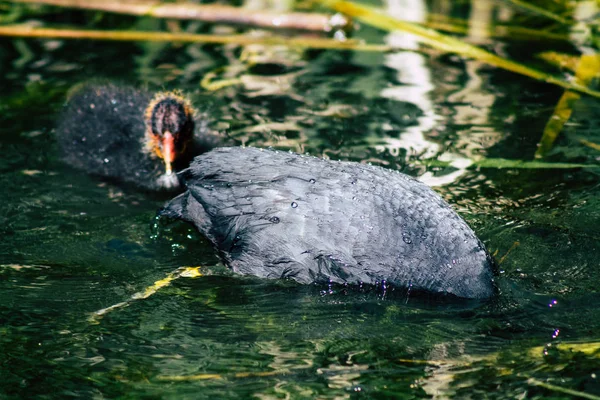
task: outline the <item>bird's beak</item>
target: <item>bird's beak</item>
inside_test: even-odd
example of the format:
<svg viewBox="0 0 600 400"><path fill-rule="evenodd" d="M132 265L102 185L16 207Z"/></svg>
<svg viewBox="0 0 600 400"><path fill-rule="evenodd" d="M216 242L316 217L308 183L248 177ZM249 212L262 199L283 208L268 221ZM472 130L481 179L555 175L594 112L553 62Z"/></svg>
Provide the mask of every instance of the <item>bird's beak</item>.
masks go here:
<svg viewBox="0 0 600 400"><path fill-rule="evenodd" d="M172 173L172 164L176 157L174 136L168 131L164 133L161 139L163 160L164 160L166 167L166 174L169 175Z"/></svg>

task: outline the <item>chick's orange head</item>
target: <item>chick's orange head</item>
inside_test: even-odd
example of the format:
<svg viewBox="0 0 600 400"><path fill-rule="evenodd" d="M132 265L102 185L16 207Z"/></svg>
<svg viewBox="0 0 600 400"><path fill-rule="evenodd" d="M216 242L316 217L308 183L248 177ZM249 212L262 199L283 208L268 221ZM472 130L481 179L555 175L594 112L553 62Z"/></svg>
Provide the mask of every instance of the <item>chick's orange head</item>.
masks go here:
<svg viewBox="0 0 600 400"><path fill-rule="evenodd" d="M184 152L187 145L192 139L194 127L194 111L189 101L179 93L174 92L158 93L146 108L146 119L148 144L153 153L164 160L167 174L172 174L172 164L180 154Z"/></svg>

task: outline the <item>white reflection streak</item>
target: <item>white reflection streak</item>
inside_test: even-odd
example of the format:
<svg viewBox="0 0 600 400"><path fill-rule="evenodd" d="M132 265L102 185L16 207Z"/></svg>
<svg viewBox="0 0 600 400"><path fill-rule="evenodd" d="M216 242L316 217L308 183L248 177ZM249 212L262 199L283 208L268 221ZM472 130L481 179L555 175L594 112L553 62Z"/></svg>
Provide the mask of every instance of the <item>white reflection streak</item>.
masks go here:
<svg viewBox="0 0 600 400"><path fill-rule="evenodd" d="M572 43L577 46L580 51L585 54L594 54L596 50L585 45L589 42L590 31L589 33L589 23L595 19L600 11L599 3L596 1L580 1L573 5L573 19L578 22L572 25L569 35L569 38Z"/></svg>
<svg viewBox="0 0 600 400"><path fill-rule="evenodd" d="M502 135L490 121L490 117L493 105L496 99L496 95L485 87L486 81L480 74L481 63L473 60L466 62L466 71L468 79L463 89L449 96L448 101L455 104L454 125L465 127L458 131L457 140L453 147L460 148L469 158L477 158L481 153L482 149L487 149L502 139ZM488 33L492 25L495 10L505 18L511 15L504 12L490 1L472 1L469 19L469 30L468 34L470 42L478 42L485 43L489 41Z"/></svg>
<svg viewBox="0 0 600 400"><path fill-rule="evenodd" d="M448 97L448 101L452 103L465 104L462 106L455 106L456 113L455 118L455 123L462 125L476 125L480 127L489 126L489 115L493 104L495 100L495 95L484 88L484 81L479 74L479 70L482 64L476 61L468 61L466 64L466 71L469 78L464 88ZM469 21L469 39L473 42L485 42L489 37L488 33L492 24L493 6L487 1L473 1Z"/></svg>
<svg viewBox="0 0 600 400"><path fill-rule="evenodd" d="M385 64L389 67L398 71L398 79L402 84L384 89L381 94L384 97L404 102L410 102L418 106L424 113L418 120L418 125L409 127L397 138L387 138L388 148L392 149L403 148L407 149L409 153L420 155L420 158L431 158L439 152L439 145L426 139L422 133L432 129L440 118L435 112L428 93L434 88L431 79L431 73L424 57L416 52L399 52L385 56ZM426 6L424 0L387 0L387 11L392 16L409 22L424 22L426 17ZM416 51L419 47L418 42L414 36L396 31L386 36L386 43L393 47L400 47Z"/></svg>
<svg viewBox="0 0 600 400"><path fill-rule="evenodd" d="M385 64L389 67L398 71L398 80L402 85L388 87L382 91L381 96L400 101L407 101L417 105L424 114L418 118L418 125L407 127L398 138L386 138L388 150L395 152L399 148L405 148L409 154L418 155L420 159L426 159L434 157L440 152L440 145L427 139L423 134L434 128L441 118L435 111L429 93L434 87L431 78L431 72L424 56L416 52L399 52L385 56ZM387 0L387 10L390 15L403 20L413 22L425 22L427 11L424 0ZM454 154L445 154L446 161L452 161L453 166L459 169L455 172L441 176L434 176L429 171L417 178L429 186L440 186L453 182L466 171L466 166L470 165L470 161ZM419 46L418 40L412 35L396 31L389 34L386 38L386 43L393 47L400 47L412 50L418 50Z"/></svg>
<svg viewBox="0 0 600 400"><path fill-rule="evenodd" d="M474 61L467 61L466 68L468 79L464 88L448 97L448 102L455 103L454 108L455 112L454 119L454 125L468 127L458 133L458 138L453 147L466 151L468 157L473 158L477 157L482 148L488 148L499 140L501 136L490 123L490 113L496 97L494 93L489 92L484 86L485 82L479 74L481 63ZM471 6L468 35L470 42L488 42L490 28L493 22L494 11L501 13L503 8L498 9L489 1L472 1ZM438 159L450 162L457 170L444 176L434 177L429 171L419 178L432 187L451 183L460 177L473 162L469 159L455 153L445 153Z"/></svg>

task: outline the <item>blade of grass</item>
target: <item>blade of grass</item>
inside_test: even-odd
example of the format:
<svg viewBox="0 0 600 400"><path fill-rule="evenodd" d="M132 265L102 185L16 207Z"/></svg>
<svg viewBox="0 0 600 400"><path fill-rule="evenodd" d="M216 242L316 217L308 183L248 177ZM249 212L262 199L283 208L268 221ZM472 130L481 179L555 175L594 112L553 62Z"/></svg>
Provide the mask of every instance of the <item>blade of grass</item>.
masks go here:
<svg viewBox="0 0 600 400"><path fill-rule="evenodd" d="M253 10L237 7L214 4L199 4L182 2L172 3L161 3L153 0L149 1L140 0L123 2L124 1L90 0L12 0L13 3L41 4L133 15L175 19L196 20L219 23L233 23L275 29L295 29L328 32L337 29L348 29L351 21L340 16L332 16L314 13L303 13L299 12L289 13L274 12L265 10Z"/></svg>
<svg viewBox="0 0 600 400"><path fill-rule="evenodd" d="M600 342L594 342L572 343L566 342L553 345L561 351L570 352L580 352L590 356L600 352ZM537 346L529 349L528 352L529 356L536 358L541 356L544 352L545 346Z"/></svg>
<svg viewBox="0 0 600 400"><path fill-rule="evenodd" d="M559 100L552 115L545 126L541 139L538 143L535 155L535 159L541 159L551 150L563 127L570 118L574 104L582 97L578 93L571 91L565 91Z"/></svg>
<svg viewBox="0 0 600 400"><path fill-rule="evenodd" d="M511 40L521 40L532 41L541 40L546 41L550 40L559 41L569 41L569 35L555 33L515 26L505 25L494 25L478 24L475 20L473 26L488 33L488 36L496 38L503 38ZM458 34L466 34L470 28L465 24L459 24L448 21L445 21L441 18L433 18L430 16L429 20L423 24L427 27L444 32Z"/></svg>
<svg viewBox="0 0 600 400"><path fill-rule="evenodd" d="M351 50L371 52L384 52L393 50L390 46L381 45L365 44L352 40L342 42L334 39L320 38L294 38L273 36L269 37L256 37L241 35L226 35L228 36L179 33L153 32L127 31L99 31L68 29L36 28L23 25L0 26L0 36L17 37L42 38L75 39L108 40L115 41L148 41L171 42L181 42L250 45L248 44L281 45L302 48L342 50Z"/></svg>
<svg viewBox="0 0 600 400"><path fill-rule="evenodd" d="M560 163L536 161L530 161L516 160L497 158L485 158L487 159L475 160L471 160L469 167L489 168L498 169L581 169L599 169L600 165L594 164L566 163ZM420 164L436 167L451 167L453 162L441 161L432 159L420 161Z"/></svg>
<svg viewBox="0 0 600 400"><path fill-rule="evenodd" d="M515 160L496 158L491 158L475 161L473 165L483 168L494 168L501 169L505 168L518 169L580 169L578 168L587 169L595 169L600 168L600 165L571 163L557 163L534 161L529 161Z"/></svg>
<svg viewBox="0 0 600 400"><path fill-rule="evenodd" d="M451 17L443 14L427 13L427 20L421 24L427 27L435 30L464 35L468 34L470 29L474 28L478 31L486 32L486 37L505 38L511 40L539 40L570 41L569 35L565 33L556 33L545 30L527 28L522 26L506 25L502 24L488 23L487 21L469 20L461 18Z"/></svg>
<svg viewBox="0 0 600 400"><path fill-rule="evenodd" d="M13 5L8 8L6 14L4 7L1 11L0 16L0 23L4 24L13 23L20 19L23 14L23 6Z"/></svg>
<svg viewBox="0 0 600 400"><path fill-rule="evenodd" d="M542 159L552 148L554 143L560 134L565 124L570 118L575 104L580 98L580 94L569 90L564 92L557 104L553 113L545 127L537 148L535 155L535 159ZM600 72L600 56L596 54L585 55L581 56L575 72L576 77L584 84L589 84Z"/></svg>
<svg viewBox="0 0 600 400"><path fill-rule="evenodd" d="M579 56L575 55L568 54L549 51L537 54L536 57L556 67L561 69L565 69L571 72L575 72L579 63Z"/></svg>
<svg viewBox="0 0 600 400"><path fill-rule="evenodd" d="M207 373L191 375L160 375L155 378L160 381L181 382L190 382L206 380L212 380L235 379L245 378L264 377L288 374L290 370L283 370L256 372L241 372L229 374Z"/></svg>
<svg viewBox="0 0 600 400"><path fill-rule="evenodd" d="M510 253L520 245L520 242L517 241L513 243L513 244L505 254L498 260L498 264L501 265L502 265Z"/></svg>
<svg viewBox="0 0 600 400"><path fill-rule="evenodd" d="M523 1L517 0L508 0L509 2L518 7L528 11L535 14L546 17L546 18L551 19L564 25L571 25L573 22L566 19L547 10L529 3Z"/></svg>
<svg viewBox="0 0 600 400"><path fill-rule="evenodd" d="M600 396L598 396L588 393L566 388L559 386L540 381L530 377L527 381L528 384L535 386L541 387L551 391L566 394L571 396L583 398L591 400L600 400Z"/></svg>
<svg viewBox="0 0 600 400"><path fill-rule="evenodd" d="M135 293L127 300L102 309L95 312L90 316L89 321L93 323L98 323L99 319L108 313L128 306L135 301L148 298L154 294L159 290L171 284L171 282L182 277L191 278L201 277L202 273L199 271L201 267L182 267L169 274L164 278L153 283L154 284L144 289L143 291Z"/></svg>
<svg viewBox="0 0 600 400"><path fill-rule="evenodd" d="M541 81L545 82L600 98L600 92L591 89L578 83L571 83L549 74L539 71L527 66L495 55L480 48L416 24L398 20L370 7L342 0L322 0L323 4L332 9L347 15L372 26L388 31L399 30L417 36L425 44L442 51L459 54L466 57L470 57L491 65Z"/></svg>
<svg viewBox="0 0 600 400"><path fill-rule="evenodd" d="M585 139L579 139L580 143L595 150L600 151L600 144L595 143L587 140Z"/></svg>

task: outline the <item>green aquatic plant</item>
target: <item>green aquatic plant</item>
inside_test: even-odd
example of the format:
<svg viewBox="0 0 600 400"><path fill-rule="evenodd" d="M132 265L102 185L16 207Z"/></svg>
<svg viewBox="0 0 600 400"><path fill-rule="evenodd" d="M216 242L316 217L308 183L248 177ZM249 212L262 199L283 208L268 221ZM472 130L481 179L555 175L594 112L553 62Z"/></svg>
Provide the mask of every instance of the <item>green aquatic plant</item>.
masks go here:
<svg viewBox="0 0 600 400"><path fill-rule="evenodd" d="M349 29L351 22L342 16L338 15L331 16L326 14L293 12L289 13L264 10L256 10L219 4L200 4L189 2L180 2L174 3L166 2L146 1L124 2L120 1L90 0L85 1L75 0L12 0L13 3L50 5L75 9L83 9L157 18L181 19L186 20L196 20L219 23L239 24L272 29L299 29L303 30L327 32L338 29Z"/></svg>
<svg viewBox="0 0 600 400"><path fill-rule="evenodd" d="M564 126L570 118L572 113L574 104L580 99L580 94L572 91L568 90L561 97L557 105L544 130L534 157L541 159L549 152ZM575 75L582 84L590 84L593 79L600 73L600 56L595 54L581 56L575 71Z"/></svg>
<svg viewBox="0 0 600 400"><path fill-rule="evenodd" d="M571 25L573 22L570 20L554 13L549 10L524 1L518 0L508 0L515 6L523 9L530 12L547 18L555 21L561 24L566 25Z"/></svg>
<svg viewBox="0 0 600 400"><path fill-rule="evenodd" d="M600 92L589 88L581 83L568 81L509 59L498 56L479 47L469 44L462 40L445 35L417 24L396 19L373 7L342 0L323 0L324 5L334 10L342 13L371 26L388 31L402 31L414 35L424 44L441 51L458 54L465 57L473 58L477 60L497 67L541 81L600 98Z"/></svg>
<svg viewBox="0 0 600 400"><path fill-rule="evenodd" d="M581 168L586 169L600 169L600 165L591 164L573 163L546 162L540 161L528 161L508 159L498 158L484 158L476 160L469 160L470 164L469 167L474 168L511 169L577 169ZM429 166L436 167L452 167L454 163L432 159L430 160L424 160L418 163Z"/></svg>
<svg viewBox="0 0 600 400"><path fill-rule="evenodd" d="M378 52L390 51L394 48L385 45L367 44L354 40L342 41L325 38L293 38L276 36L262 37L256 37L244 35L218 35L160 32L120 31L105 31L70 29L36 28L25 25L9 25L0 27L0 36L15 37L38 38L106 40L111 41L150 41L179 43L203 43L248 45L252 44L275 45L283 45L293 47L312 49L353 50L359 51Z"/></svg>

